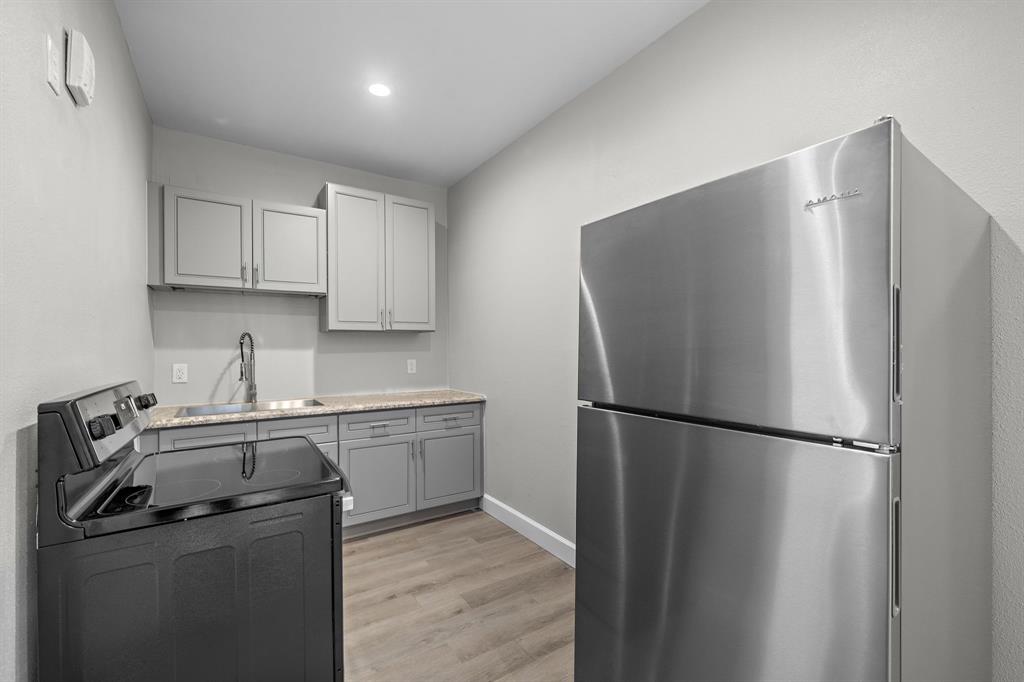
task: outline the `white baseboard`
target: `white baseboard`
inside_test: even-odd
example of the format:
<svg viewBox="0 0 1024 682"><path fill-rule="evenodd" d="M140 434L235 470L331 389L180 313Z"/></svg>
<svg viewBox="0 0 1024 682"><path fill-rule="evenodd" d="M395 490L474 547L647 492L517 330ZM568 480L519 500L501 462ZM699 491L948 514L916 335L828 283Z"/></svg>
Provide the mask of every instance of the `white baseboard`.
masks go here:
<svg viewBox="0 0 1024 682"><path fill-rule="evenodd" d="M491 496L486 494L481 499L481 509L488 514L533 542L570 566L575 567L576 553L575 544L515 509Z"/></svg>

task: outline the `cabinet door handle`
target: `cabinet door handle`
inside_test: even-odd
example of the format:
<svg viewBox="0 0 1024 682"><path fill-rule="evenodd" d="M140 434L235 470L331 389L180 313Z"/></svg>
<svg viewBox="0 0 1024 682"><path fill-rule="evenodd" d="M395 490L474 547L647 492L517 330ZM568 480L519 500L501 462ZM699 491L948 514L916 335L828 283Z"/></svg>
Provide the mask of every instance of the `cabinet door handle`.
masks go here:
<svg viewBox="0 0 1024 682"><path fill-rule="evenodd" d="M259 281L259 265L258 263L254 265L253 273L254 277L254 285L258 285Z"/></svg>
<svg viewBox="0 0 1024 682"><path fill-rule="evenodd" d="M247 282L247 263L243 262L241 266L241 278L243 284Z"/></svg>
<svg viewBox="0 0 1024 682"><path fill-rule="evenodd" d="M393 328L393 312L390 308L388 311L388 328Z"/></svg>
<svg viewBox="0 0 1024 682"><path fill-rule="evenodd" d="M380 310L380 325L383 330L385 328L384 319L384 310L382 307Z"/></svg>

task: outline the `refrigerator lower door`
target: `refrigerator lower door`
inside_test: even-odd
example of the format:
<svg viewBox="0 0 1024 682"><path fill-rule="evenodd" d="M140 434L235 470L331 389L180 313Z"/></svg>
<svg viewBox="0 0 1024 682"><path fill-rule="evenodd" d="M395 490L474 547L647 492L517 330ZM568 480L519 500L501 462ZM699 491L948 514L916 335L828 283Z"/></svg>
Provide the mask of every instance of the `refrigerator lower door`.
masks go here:
<svg viewBox="0 0 1024 682"><path fill-rule="evenodd" d="M890 680L890 631L898 633L890 590L891 477L897 460L890 456L807 442L583 407L579 410L575 680L729 680Z"/></svg>

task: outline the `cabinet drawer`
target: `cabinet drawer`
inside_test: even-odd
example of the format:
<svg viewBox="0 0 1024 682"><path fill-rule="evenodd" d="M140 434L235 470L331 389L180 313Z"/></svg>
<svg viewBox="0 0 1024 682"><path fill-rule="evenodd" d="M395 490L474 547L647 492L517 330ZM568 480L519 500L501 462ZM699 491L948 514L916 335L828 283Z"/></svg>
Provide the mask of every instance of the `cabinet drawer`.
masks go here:
<svg viewBox="0 0 1024 682"><path fill-rule="evenodd" d="M340 440L347 440L380 437L412 433L416 430L415 410L390 410L388 411L357 413L339 415Z"/></svg>
<svg viewBox="0 0 1024 682"><path fill-rule="evenodd" d="M210 446L256 440L257 434L257 422L241 422L236 423L165 429L161 429L159 433L159 448L162 452L186 448Z"/></svg>
<svg viewBox="0 0 1024 682"><path fill-rule="evenodd" d="M417 431L425 431L481 425L481 403L471 403L469 404L449 405L417 409Z"/></svg>
<svg viewBox="0 0 1024 682"><path fill-rule="evenodd" d="M338 440L338 417L335 415L325 416L278 419L260 421L257 425L257 438L261 440L299 436L308 436L314 443L324 443Z"/></svg>

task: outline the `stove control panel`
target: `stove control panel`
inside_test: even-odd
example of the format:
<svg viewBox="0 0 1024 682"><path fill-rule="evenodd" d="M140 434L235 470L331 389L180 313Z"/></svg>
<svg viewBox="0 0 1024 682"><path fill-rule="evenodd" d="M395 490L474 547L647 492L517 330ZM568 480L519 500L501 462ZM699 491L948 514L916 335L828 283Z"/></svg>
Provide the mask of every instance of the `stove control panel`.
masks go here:
<svg viewBox="0 0 1024 682"><path fill-rule="evenodd" d="M156 404L156 397L151 393L142 393L137 382L128 382L103 388L76 398L73 403L77 418L88 441L87 447L91 448L91 458L94 466L104 461L116 452L128 445L147 427L150 421L148 407Z"/></svg>

